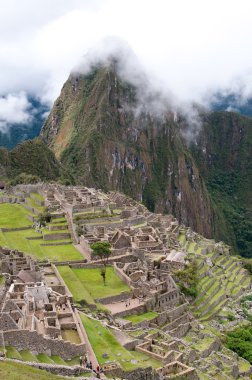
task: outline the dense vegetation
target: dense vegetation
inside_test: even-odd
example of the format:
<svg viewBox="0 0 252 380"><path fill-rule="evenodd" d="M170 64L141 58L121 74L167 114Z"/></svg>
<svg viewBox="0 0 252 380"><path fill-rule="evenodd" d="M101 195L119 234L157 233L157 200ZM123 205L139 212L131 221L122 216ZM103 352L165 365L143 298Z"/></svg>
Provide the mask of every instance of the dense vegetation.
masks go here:
<svg viewBox="0 0 252 380"><path fill-rule="evenodd" d="M54 180L61 180L65 183L71 183L72 179L61 166L50 149L39 139L32 140L28 140L19 144L13 149L9 151L4 148L0 148L0 177L10 179L12 186L21 183L35 183L41 180L51 181Z"/></svg>
<svg viewBox="0 0 252 380"><path fill-rule="evenodd" d="M188 263L184 270L180 270L176 272L176 276L178 279L178 284L181 290L185 295L190 296L194 298L196 298L198 294L198 281L197 268L197 264L195 260L191 261L193 262Z"/></svg>
<svg viewBox="0 0 252 380"><path fill-rule="evenodd" d="M240 356L247 360L252 364L252 325L248 325L250 326L243 327L239 327L234 330L227 333L227 337L226 344L228 348L234 351Z"/></svg>

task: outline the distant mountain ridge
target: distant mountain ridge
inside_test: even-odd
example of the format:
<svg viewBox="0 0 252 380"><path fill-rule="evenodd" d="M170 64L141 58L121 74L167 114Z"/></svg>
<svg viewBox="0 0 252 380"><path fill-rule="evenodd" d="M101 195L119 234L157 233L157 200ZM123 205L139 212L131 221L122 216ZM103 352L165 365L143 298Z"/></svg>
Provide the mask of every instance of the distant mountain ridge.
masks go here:
<svg viewBox="0 0 252 380"><path fill-rule="evenodd" d="M42 126L45 121L46 116L49 111L49 106L41 102L40 99L33 96L28 96L28 100L31 105L31 121L28 123L12 124L8 125L8 129L7 133L0 132L0 146L6 147L6 148L10 149L14 148L17 144L26 140L32 139L39 136Z"/></svg>

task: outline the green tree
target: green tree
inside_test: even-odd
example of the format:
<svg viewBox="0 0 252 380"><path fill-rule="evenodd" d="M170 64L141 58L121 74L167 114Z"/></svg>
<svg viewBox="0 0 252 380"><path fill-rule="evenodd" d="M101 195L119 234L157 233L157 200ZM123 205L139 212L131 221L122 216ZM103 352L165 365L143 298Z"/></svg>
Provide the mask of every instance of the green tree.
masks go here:
<svg viewBox="0 0 252 380"><path fill-rule="evenodd" d="M103 266L101 269L101 275L103 279L104 285L106 284L106 269L108 262L108 260L111 254L111 245L109 242L105 241L101 242L98 242L91 244L92 253L94 256L98 256L101 260L103 264Z"/></svg>
<svg viewBox="0 0 252 380"><path fill-rule="evenodd" d="M39 222L41 226L46 226L47 223L50 223L51 219L51 215L46 207L43 212L38 215L38 222Z"/></svg>

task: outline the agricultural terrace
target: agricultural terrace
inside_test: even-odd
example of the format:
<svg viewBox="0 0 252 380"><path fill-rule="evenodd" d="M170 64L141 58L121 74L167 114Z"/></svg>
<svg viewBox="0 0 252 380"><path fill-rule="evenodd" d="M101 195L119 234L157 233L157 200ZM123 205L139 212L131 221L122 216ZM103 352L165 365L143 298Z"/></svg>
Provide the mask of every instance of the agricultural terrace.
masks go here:
<svg viewBox="0 0 252 380"><path fill-rule="evenodd" d="M26 365L19 363L12 362L2 361L0 367L0 379L9 380L28 380L26 379L33 380L64 380L67 378L57 375L55 375L51 373L38 369L30 367ZM82 375L89 378L89 374L84 374ZM69 380L74 379L69 377Z"/></svg>
<svg viewBox="0 0 252 380"><path fill-rule="evenodd" d="M18 228L22 227L31 226L32 222L28 219L27 215L28 213L26 209L21 205L17 204L13 204L3 203L4 204L0 204L0 228Z"/></svg>
<svg viewBox="0 0 252 380"><path fill-rule="evenodd" d="M0 204L0 246L7 247L11 249L17 249L33 256L40 261L49 259L51 261L63 261L82 260L83 256L79 252L73 245L69 232L67 229L67 223L65 218L53 219L46 229L42 230L42 232L36 232L34 228L32 228L32 220L36 218L44 209L40 204L43 200L43 197L39 194L33 193L31 197L26 198L26 201L24 205L18 204L12 204L6 203ZM10 229L7 233L1 228L6 228ZM49 230L49 228L54 225L54 231ZM53 239L48 239L48 235L52 235ZM15 231L16 228L24 228L21 230ZM62 233L66 234L64 238L62 238Z"/></svg>

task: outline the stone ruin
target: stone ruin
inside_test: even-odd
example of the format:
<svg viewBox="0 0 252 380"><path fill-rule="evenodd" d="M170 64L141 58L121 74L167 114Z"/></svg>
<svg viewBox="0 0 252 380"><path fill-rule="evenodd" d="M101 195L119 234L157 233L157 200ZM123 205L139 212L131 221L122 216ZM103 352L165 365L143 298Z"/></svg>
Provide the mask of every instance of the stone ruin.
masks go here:
<svg viewBox="0 0 252 380"><path fill-rule="evenodd" d="M63 285L57 282L57 274L52 267L44 273L38 267L35 261L28 256L24 256L21 252L1 249L2 271L6 277L5 286L5 292L2 296L1 302L0 321L0 329L2 333L0 336L0 346L4 347L8 345L13 346L19 350L28 349L35 353L43 353L51 355L59 355L64 359L70 359L76 356L83 355L86 349L84 336L78 314L72 306L70 297L67 295ZM75 332L76 338L76 342L69 342L65 333L70 330ZM53 282L54 288L49 286L49 275L50 279L55 278Z"/></svg>
<svg viewBox="0 0 252 380"><path fill-rule="evenodd" d="M156 371L161 379L197 379L196 371L191 366L195 359L194 352L187 347L183 339L194 327L199 332L199 327L189 311L188 303L176 284L176 271L184 269L188 262L188 246L193 242L196 251L200 245L200 237L189 228L179 226L177 220L170 215L153 214L142 205L122 194L115 192L105 194L98 190L76 186L69 187L45 184L36 189L44 196L46 205L50 211L58 215L65 215L73 240L81 246L86 255L87 264L83 262L70 265L81 268L87 265L100 266L99 258L91 255L90 244L100 241L109 241L112 246L112 254L109 260L118 276L130 287L130 292L98 301L104 303L111 314L110 320L127 333L143 328L148 330L157 329L157 333L145 334L134 340L131 347L151 357L159 360L164 365ZM40 304L35 302L35 311L43 315L43 338L55 342L65 343L62 337L63 324L60 315L67 310L57 313L60 300L64 300L64 305L69 305L72 314L66 315L65 323L71 323L72 329L78 329L71 304L72 298L53 265L49 265L40 272L31 259L13 251L9 257L7 252L2 259L2 268L5 268L6 278L10 287L5 297L6 303L12 292L17 293L15 286L21 286L24 300L34 296L39 287L48 300L43 296L41 301L42 309L36 310ZM226 255L226 248L221 244L215 244L209 241L205 247L201 249L201 254L206 256L202 264L207 263L211 275L211 263L207 254L213 250L218 255ZM158 314L151 319L134 324L122 318L132 315L144 313L152 310ZM18 318L19 310L12 309L6 318L11 317L16 324L20 323ZM179 243L178 237L181 232L185 234L186 244ZM32 190L24 187L20 190L27 192ZM83 233L77 237L77 228ZM38 318L34 311L33 319ZM128 301L127 308L122 306ZM13 254L17 257L13 261ZM54 297L51 302L49 296Z"/></svg>

